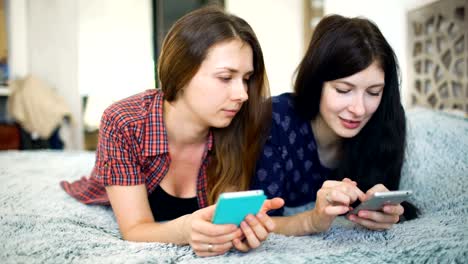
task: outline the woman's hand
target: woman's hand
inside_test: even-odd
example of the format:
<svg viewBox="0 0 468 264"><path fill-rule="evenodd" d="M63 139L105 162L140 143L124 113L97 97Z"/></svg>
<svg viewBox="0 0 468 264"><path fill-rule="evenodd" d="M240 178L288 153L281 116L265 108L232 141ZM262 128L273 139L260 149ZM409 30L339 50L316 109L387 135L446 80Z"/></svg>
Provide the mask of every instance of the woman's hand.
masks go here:
<svg viewBox="0 0 468 264"><path fill-rule="evenodd" d="M242 231L237 226L232 224L218 225L211 223L215 207L214 205L198 210L191 214L186 216L184 220L182 229L186 238L186 239L194 251L199 256L212 256L224 254L233 247L233 240L237 239L243 235Z"/></svg>
<svg viewBox="0 0 468 264"><path fill-rule="evenodd" d="M369 229L376 230L383 230L390 229L394 224L398 222L400 217L404 213L404 208L399 204L397 205L385 205L383 208L383 212L377 211L362 210L358 212L358 215L349 215L348 219ZM377 184L366 192L365 199L361 200L363 202L370 198L373 193L378 192L385 192L389 191L385 186L381 184Z"/></svg>
<svg viewBox="0 0 468 264"><path fill-rule="evenodd" d="M312 212L311 223L314 232L322 232L328 230L335 218L339 215L347 213L351 209L350 205L358 199L365 199L365 195L357 186L356 182L346 178L341 181L325 181L322 186L322 188L318 190L315 207Z"/></svg>
<svg viewBox="0 0 468 264"><path fill-rule="evenodd" d="M234 247L240 251L245 252L260 246L262 242L266 240L270 232L274 231L275 225L272 219L266 214L269 210L280 209L284 204L284 200L280 198L274 198L265 201L260 211L256 216L250 215L247 216L243 222L242 220L240 227L244 236L232 240Z"/></svg>

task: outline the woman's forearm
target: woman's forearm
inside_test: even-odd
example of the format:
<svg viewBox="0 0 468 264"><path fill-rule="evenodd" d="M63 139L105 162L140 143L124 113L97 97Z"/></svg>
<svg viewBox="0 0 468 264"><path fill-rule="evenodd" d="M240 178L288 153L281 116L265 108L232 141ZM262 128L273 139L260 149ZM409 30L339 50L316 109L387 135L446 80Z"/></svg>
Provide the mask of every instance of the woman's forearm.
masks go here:
<svg viewBox="0 0 468 264"><path fill-rule="evenodd" d="M272 217L275 224L275 228L273 232L276 233L291 236L299 236L311 234L320 232L324 230L317 228L316 222L318 220L313 209L309 211L303 212L292 216L276 217Z"/></svg>
<svg viewBox="0 0 468 264"><path fill-rule="evenodd" d="M151 242L172 243L180 245L188 244L187 234L186 236L185 231L185 222L190 215L185 215L170 221L160 223L156 222L142 223L136 225L132 227L127 230L120 230L124 240L139 242Z"/></svg>

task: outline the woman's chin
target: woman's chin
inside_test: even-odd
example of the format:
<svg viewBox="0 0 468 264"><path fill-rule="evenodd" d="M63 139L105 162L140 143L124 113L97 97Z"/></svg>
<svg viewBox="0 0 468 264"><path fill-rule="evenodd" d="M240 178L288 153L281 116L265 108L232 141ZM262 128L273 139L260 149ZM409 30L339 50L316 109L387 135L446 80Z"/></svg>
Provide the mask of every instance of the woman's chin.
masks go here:
<svg viewBox="0 0 468 264"><path fill-rule="evenodd" d="M361 128L349 129L341 127L339 131L336 131L336 133L339 137L346 138L352 138L356 136L361 130Z"/></svg>
<svg viewBox="0 0 468 264"><path fill-rule="evenodd" d="M229 126L232 122L232 118L225 118L217 120L214 122L212 122L211 127L218 128L224 128Z"/></svg>

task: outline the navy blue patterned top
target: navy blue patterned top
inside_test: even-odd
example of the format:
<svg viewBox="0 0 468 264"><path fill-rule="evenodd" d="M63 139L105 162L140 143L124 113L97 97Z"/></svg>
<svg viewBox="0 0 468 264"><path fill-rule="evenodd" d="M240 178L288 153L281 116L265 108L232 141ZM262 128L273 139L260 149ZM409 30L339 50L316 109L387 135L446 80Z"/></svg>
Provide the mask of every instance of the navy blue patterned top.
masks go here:
<svg viewBox="0 0 468 264"><path fill-rule="evenodd" d="M293 102L293 98L291 93L285 93L278 96L272 97L273 110L271 130L267 140L262 150L256 166L256 174L253 180L251 189L263 189L267 198L279 197L284 198L286 207L294 207L304 205L316 200L316 194L331 171L320 163L317 150L316 143L309 120L303 119L296 113ZM269 215L283 215L283 209L270 211Z"/></svg>

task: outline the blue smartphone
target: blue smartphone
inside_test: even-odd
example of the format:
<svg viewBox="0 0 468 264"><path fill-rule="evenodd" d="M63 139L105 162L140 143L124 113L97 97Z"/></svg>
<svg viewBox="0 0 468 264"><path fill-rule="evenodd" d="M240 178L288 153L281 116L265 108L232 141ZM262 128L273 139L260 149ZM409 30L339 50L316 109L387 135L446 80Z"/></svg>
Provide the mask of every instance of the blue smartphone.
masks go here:
<svg viewBox="0 0 468 264"><path fill-rule="evenodd" d="M219 197L216 206L212 222L215 224L236 224L238 227L248 214L256 215L258 213L266 199L263 190L252 190L250 191L230 192L222 193Z"/></svg>

